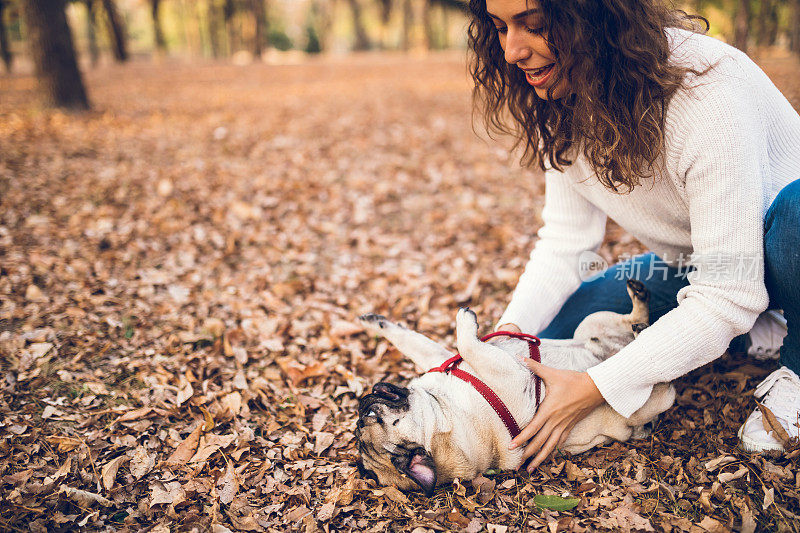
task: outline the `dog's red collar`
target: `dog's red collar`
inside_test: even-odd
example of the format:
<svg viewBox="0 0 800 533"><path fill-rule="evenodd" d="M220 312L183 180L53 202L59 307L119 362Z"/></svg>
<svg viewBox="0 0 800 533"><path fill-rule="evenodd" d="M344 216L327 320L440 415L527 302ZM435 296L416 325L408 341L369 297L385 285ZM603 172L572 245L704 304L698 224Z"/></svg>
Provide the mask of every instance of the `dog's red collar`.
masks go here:
<svg viewBox="0 0 800 533"><path fill-rule="evenodd" d="M470 384L485 398L501 419L513 438L517 436L521 430L508 409L499 397L482 381L476 377L458 368L463 359L458 353L446 361L440 366L431 369L427 372L439 372L448 373ZM541 362L539 349L540 339L534 335L505 331L498 331L487 335L481 338L482 343L497 336L505 336L525 340L528 344L530 357L537 362ZM541 380L538 376L534 375L536 401L536 408L540 405L541 385Z"/></svg>

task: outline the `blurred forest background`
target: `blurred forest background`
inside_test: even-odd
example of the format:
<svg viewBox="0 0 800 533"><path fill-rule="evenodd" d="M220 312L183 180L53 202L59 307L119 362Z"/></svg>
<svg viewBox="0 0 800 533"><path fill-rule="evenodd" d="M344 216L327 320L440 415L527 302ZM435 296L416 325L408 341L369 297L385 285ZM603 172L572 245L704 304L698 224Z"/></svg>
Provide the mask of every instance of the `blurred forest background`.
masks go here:
<svg viewBox="0 0 800 533"><path fill-rule="evenodd" d="M240 66L257 61L272 63L297 63L309 54L343 54L351 51L384 50L422 51L464 47L467 0L43 0L0 0L0 52L7 73L13 70L30 71L31 61L42 79L46 95L53 103L69 107L89 106L80 78L79 69L91 68L106 60L121 62L140 57L225 58ZM711 25L710 34L752 53L777 49L800 53L800 0L692 0L678 5L687 11L707 17Z"/></svg>

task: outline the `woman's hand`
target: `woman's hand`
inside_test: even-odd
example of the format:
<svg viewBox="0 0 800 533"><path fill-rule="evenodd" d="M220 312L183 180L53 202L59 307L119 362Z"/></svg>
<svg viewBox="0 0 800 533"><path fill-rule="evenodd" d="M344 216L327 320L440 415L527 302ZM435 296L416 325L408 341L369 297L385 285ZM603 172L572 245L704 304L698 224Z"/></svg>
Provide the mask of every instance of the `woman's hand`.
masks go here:
<svg viewBox="0 0 800 533"><path fill-rule="evenodd" d="M530 473L543 462L556 448L564 442L574 426L594 409L603 403L604 399L588 373L557 369L543 365L531 359L524 360L531 371L538 375L545 383L546 395L532 420L511 443L510 450L526 443L522 462L539 451L527 468Z"/></svg>
<svg viewBox="0 0 800 533"><path fill-rule="evenodd" d="M498 327L496 331L507 331L517 333L521 333L521 329L516 325L512 323L507 323Z"/></svg>

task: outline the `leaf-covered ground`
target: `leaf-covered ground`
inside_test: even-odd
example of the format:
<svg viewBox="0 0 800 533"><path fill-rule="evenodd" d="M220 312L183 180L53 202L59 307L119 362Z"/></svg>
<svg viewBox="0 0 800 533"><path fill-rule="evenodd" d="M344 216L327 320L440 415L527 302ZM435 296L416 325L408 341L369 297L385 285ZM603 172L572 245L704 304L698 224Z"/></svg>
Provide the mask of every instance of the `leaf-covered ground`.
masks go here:
<svg viewBox="0 0 800 533"><path fill-rule="evenodd" d="M94 111L78 116L38 108L29 75L0 78L0 529L11 531L116 530L149 531L379 531L662 530L666 531L797 530L800 478L797 457L755 457L736 450L736 429L754 407L753 388L776 365L727 356L677 382L680 397L647 440L611 445L577 457L558 457L533 475L502 473L440 489L432 499L375 486L356 475L354 437L356 398L375 381L413 377L412 366L390 347L363 334L352 322L361 313L379 311L452 345L454 312L465 303L477 311L486 332L505 306L539 227L543 188L542 175L520 169L505 143L481 140L471 129L468 83L462 53L414 59L385 54L283 66L188 65L177 62L105 67L86 74ZM764 61L765 68L797 106L800 68L794 60ZM613 226L601 253L609 260L642 249L634 240ZM579 496L578 508L562 512L536 509L535 494Z"/></svg>

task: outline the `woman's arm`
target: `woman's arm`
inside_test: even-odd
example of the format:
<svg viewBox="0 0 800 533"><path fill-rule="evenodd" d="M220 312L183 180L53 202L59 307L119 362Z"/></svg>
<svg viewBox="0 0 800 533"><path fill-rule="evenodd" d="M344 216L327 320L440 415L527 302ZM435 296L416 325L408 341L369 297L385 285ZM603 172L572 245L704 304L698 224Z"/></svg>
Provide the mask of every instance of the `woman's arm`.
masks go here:
<svg viewBox="0 0 800 533"><path fill-rule="evenodd" d="M513 442L518 446L529 440L524 457L536 456L530 468L540 464L575 423L586 415L585 407L598 397L587 385L587 376L606 401L623 416L630 416L647 400L655 383L671 381L719 357L725 350L733 337L748 332L758 315L768 306L768 295L764 284L763 239L764 180L769 170L763 139L767 137L760 118L764 112L752 96L756 92L742 83L746 75L722 85L709 83L687 95L676 96L671 103L672 126L677 132L668 151L675 157L666 163L683 181L689 208L693 251L691 263L696 269L687 276L691 284L677 293L678 306L642 332L634 341L612 357L578 376L552 372L540 365L531 369L547 377L548 396L555 392L550 408L540 410L533 420ZM566 389L571 381L574 389Z"/></svg>
<svg viewBox="0 0 800 533"><path fill-rule="evenodd" d="M549 324L568 297L577 289L581 282L579 264L579 254L588 250L595 251L601 245L605 231L606 215L577 192L566 175L550 169L546 174L545 204L542 214L544 224L538 233L539 238L532 252L508 306L497 324L511 324L528 333L537 333Z"/></svg>
<svg viewBox="0 0 800 533"><path fill-rule="evenodd" d="M760 117L770 111L759 109L753 90L747 87L745 75L736 79L702 85L689 96L676 97L671 105L673 116L687 118L676 137L681 145L670 150L677 155L673 164L683 179L689 210L693 251L690 264L696 269L687 276L690 284L677 294L678 306L641 333L636 339L617 354L587 371L608 403L623 416L630 416L646 401L654 384L673 380L721 356L734 336L748 332L758 316L769 304L764 279L763 246L764 184L770 170L764 141L767 137Z"/></svg>

